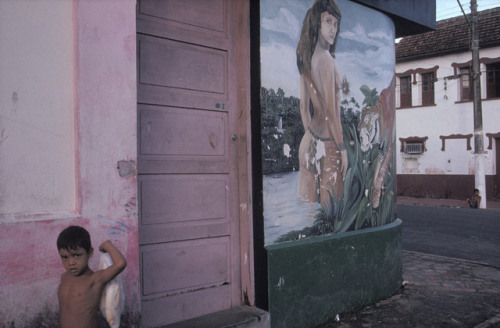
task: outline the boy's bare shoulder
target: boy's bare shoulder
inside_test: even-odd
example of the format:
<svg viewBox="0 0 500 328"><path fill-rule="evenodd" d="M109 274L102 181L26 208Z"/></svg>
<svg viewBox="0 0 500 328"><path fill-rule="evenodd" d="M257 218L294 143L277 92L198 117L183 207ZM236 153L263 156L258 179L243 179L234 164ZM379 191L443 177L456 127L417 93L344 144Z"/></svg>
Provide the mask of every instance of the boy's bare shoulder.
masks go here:
<svg viewBox="0 0 500 328"><path fill-rule="evenodd" d="M87 286L95 284L97 276L95 276L95 271L94 273L91 269L85 273L81 275L77 276L73 276L73 275L67 272L63 273L61 276L60 286L58 287L64 286L68 286L77 285L80 287Z"/></svg>
<svg viewBox="0 0 500 328"><path fill-rule="evenodd" d="M70 275L67 271L63 273L62 273L60 277L60 284L62 284L67 282Z"/></svg>

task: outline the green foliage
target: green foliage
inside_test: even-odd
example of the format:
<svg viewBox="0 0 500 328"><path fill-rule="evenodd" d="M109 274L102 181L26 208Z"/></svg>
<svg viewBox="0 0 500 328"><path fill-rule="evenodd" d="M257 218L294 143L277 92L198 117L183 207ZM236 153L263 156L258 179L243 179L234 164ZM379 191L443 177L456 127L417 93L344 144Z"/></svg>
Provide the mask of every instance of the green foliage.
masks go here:
<svg viewBox="0 0 500 328"><path fill-rule="evenodd" d="M343 198L336 195L330 183L329 200L321 205L316 214L313 226L305 228L299 231L292 231L280 237L277 242L296 240L309 236L336 233L383 225L391 222L394 217L395 196L394 191L395 177L392 171L395 167L395 161L393 155L391 167L385 178L379 206L373 209L371 191L378 162L382 161L385 149L379 144L373 144L371 148L365 152L362 151L357 131L359 119L359 111L353 110L360 107L354 98L342 100L342 116L343 136L346 147L349 162L349 166L344 183ZM379 92L364 85L361 90L365 96L364 104L371 106L375 105Z"/></svg>
<svg viewBox="0 0 500 328"><path fill-rule="evenodd" d="M285 97L285 92L280 87L276 93L273 89L268 89L261 87L261 106L262 112L261 116L262 132L262 163L264 175L275 173L279 173L295 171L299 169L298 151L301 139L304 134L304 130L301 119L299 106L300 102L298 98L294 97ZM289 156L284 155L284 145L288 145L290 152ZM279 130L278 126L281 118L283 129Z"/></svg>
<svg viewBox="0 0 500 328"><path fill-rule="evenodd" d="M353 225L357 226L360 206L363 200L365 182L363 178L362 158L363 158L355 127L352 125L347 125L343 124L344 138L350 165L347 171L344 183L343 197L336 197L333 190L333 186L329 184L331 191L329 191L329 201L321 207L315 217L315 224L323 227L327 227L330 229L322 229L326 233L336 233L351 230Z"/></svg>
<svg viewBox="0 0 500 328"><path fill-rule="evenodd" d="M348 100L347 98L341 101L341 119L344 124L350 124L357 127L360 119L360 113L359 111L360 107L354 97L352 97Z"/></svg>
<svg viewBox="0 0 500 328"><path fill-rule="evenodd" d="M300 230L293 230L279 237L276 241L278 243L288 241L298 240L309 236L318 235L319 235L323 234L319 231L317 226L313 226L311 227L307 227L299 231Z"/></svg>
<svg viewBox="0 0 500 328"><path fill-rule="evenodd" d="M361 92L364 94L365 98L363 102L364 105L366 105L366 107L371 107L375 105L377 100L378 100L378 93L376 89L377 88L371 89L366 85L362 85L360 88Z"/></svg>

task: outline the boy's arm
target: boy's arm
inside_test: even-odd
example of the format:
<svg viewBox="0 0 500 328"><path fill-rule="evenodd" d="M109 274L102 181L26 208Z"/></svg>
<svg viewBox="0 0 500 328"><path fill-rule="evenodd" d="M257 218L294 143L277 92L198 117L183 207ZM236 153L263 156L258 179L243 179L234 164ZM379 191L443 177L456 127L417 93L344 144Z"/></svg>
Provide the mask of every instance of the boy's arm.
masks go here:
<svg viewBox="0 0 500 328"><path fill-rule="evenodd" d="M109 254L113 263L111 266L103 270L97 272L99 279L103 284L107 283L123 271L127 264L125 257L119 251L108 239L99 246L99 250Z"/></svg>

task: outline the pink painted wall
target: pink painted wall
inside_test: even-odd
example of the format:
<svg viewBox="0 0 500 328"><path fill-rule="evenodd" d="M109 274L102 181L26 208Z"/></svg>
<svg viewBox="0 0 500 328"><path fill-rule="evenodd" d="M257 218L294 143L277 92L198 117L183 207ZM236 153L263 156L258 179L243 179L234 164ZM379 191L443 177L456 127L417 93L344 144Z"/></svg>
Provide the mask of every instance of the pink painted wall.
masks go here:
<svg viewBox="0 0 500 328"><path fill-rule="evenodd" d="M77 69L78 101L78 142L80 171L80 194L79 201L82 217L89 221L89 229L97 242L108 238L116 242L118 248L124 252L128 261L128 266L123 275L127 304L133 316L137 316L140 307L139 286L138 226L136 202L137 186L135 170L137 141L136 136L136 85L135 0L120 1L78 1L76 15L78 22L78 65ZM128 172L123 162L132 164L133 172Z"/></svg>
<svg viewBox="0 0 500 328"><path fill-rule="evenodd" d="M41 322L46 322L50 327L57 318L55 314L58 308L56 291L63 268L59 260L55 242L60 231L70 224L81 225L89 229L95 250L104 239L111 239L127 258L128 266L121 275L124 283L128 327L137 326L140 309L137 200L137 184L135 171L136 155L136 89L135 0L105 1L75 0L73 4L74 48L74 80L68 82L75 95L75 111L76 155L75 172L76 190L67 190L76 194L75 215L17 216L15 220L0 221L0 285L0 326L14 323L16 327L29 324L41 326ZM91 268L96 269L99 256L97 251L91 261ZM47 94L56 97L58 93L67 90L47 90ZM45 58L39 58L41 66ZM52 0L43 0L50 4ZM30 181L23 181L28 186Z"/></svg>

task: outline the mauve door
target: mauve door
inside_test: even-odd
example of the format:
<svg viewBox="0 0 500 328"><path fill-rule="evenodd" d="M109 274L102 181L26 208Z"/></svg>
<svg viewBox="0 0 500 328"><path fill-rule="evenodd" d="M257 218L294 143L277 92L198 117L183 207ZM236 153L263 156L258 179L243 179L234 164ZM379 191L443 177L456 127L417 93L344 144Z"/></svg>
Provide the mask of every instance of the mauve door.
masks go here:
<svg viewBox="0 0 500 328"><path fill-rule="evenodd" d="M143 327L152 327L176 322L226 309L241 303L237 153L233 136L237 134L236 109L238 90L235 90L235 2L220 0L178 0L150 1L138 1L137 25L138 67L138 117L140 221L139 225L142 295L141 311Z"/></svg>

